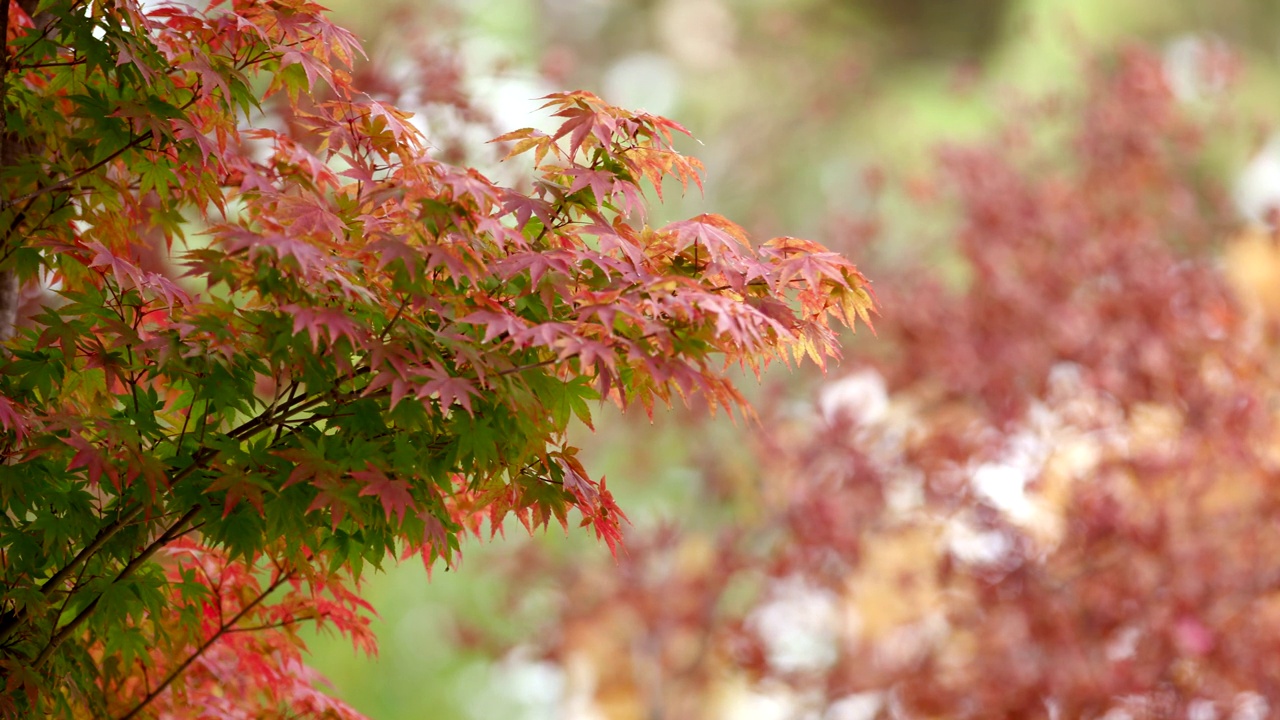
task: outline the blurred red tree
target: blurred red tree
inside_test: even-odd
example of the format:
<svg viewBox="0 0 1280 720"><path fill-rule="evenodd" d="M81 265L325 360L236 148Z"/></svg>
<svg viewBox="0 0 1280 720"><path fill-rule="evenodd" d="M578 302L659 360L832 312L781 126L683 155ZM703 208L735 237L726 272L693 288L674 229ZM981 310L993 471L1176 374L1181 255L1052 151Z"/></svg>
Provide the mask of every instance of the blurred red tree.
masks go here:
<svg viewBox="0 0 1280 720"><path fill-rule="evenodd" d="M877 357L824 389L818 410L798 417L788 402L764 411L749 460L706 452L704 500L747 510L739 519L716 531L668 526L630 538L620 573L562 566L530 549L519 565L531 574L555 577L564 608L546 635L545 652L569 672L570 691L612 719L670 717L972 718L1262 718L1276 711L1280 691L1280 498L1277 494L1277 275L1280 258L1274 236L1236 228L1225 194L1200 160L1207 130L1170 92L1158 57L1133 49L1090 67L1084 96L1021 113L990 145L945 149L933 190L960 219L948 256L966 279L919 264L876 271L884 280Z"/></svg>

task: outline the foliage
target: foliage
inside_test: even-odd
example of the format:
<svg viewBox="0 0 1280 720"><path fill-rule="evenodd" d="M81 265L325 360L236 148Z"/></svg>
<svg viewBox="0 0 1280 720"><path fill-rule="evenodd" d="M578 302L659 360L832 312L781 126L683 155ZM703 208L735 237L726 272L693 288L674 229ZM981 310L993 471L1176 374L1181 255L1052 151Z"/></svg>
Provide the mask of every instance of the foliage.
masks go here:
<svg viewBox="0 0 1280 720"><path fill-rule="evenodd" d="M620 110L585 92L553 94L545 106L564 123L555 134L519 130L498 140L533 156L534 177L524 190L496 185L476 171L435 160L409 113L366 94L351 80L360 45L307 0L234 0L198 10L184 4L16 0L7 4L1 217L4 271L22 282L29 302L5 353L0 389L0 666L6 690L0 711L12 716L113 717L356 717L353 710L316 692L295 631L300 620L331 626L371 651L366 607L351 583L390 553L453 563L463 532L493 535L514 515L530 532L576 514L616 553L623 516L602 480L591 479L564 437L572 417L589 424L594 400L652 408L678 399L712 408L747 409L725 370L838 354L831 319L866 322L872 299L853 264L813 243L787 237L753 246L738 226L710 214L657 229L645 226L641 182L700 184L700 166L671 147L680 126L663 118Z"/></svg>
<svg viewBox="0 0 1280 720"><path fill-rule="evenodd" d="M950 250L966 271L960 284L919 263L878 274L888 279L878 343L883 356L824 389L817 411L799 415L785 402L765 412L749 458L704 454L705 506L728 503L742 511L732 525L712 531L668 525L632 536L620 572L607 576L530 552L516 564L532 577L553 577L566 602L544 638L544 657L566 668L571 703L608 717L1047 718L1259 718L1273 714L1278 693L1274 657L1280 641L1276 430L1277 274L1280 269L1274 234L1245 232L1224 243L1224 230L1235 227L1219 187L1200 167L1206 129L1171 94L1159 60L1137 49L1088 68L1088 91L1073 101L1030 107L990 145L945 149L930 195L949 199L960 218ZM1067 127L1065 135L1035 135L1045 127Z"/></svg>

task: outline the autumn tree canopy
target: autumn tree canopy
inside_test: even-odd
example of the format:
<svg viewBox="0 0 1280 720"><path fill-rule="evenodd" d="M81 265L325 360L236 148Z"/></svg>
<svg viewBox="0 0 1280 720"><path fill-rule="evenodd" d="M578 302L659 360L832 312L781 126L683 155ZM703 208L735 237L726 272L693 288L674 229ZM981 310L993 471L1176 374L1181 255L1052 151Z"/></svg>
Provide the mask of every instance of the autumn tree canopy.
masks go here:
<svg viewBox="0 0 1280 720"><path fill-rule="evenodd" d="M737 412L746 407L724 370L838 355L831 318L850 326L872 309L865 281L849 261L808 241L784 237L754 245L737 225L711 214L657 228L646 225L642 183L661 196L666 178L699 187L700 165L671 146L683 127L663 118L621 110L583 91L548 96L545 111L563 121L555 134L521 129L498 138L532 175L517 187L502 187L475 170L438 161L412 116L351 79L363 58L359 43L306 0L234 0L199 10L183 3L7 1L0 159L0 269L23 303L7 323L0 391L0 713L24 717L357 717L353 710L319 692L301 659L296 629L302 620L333 626L368 650L373 644L354 577L391 554L452 562L463 533L491 535L512 515L530 529L579 521L615 550L625 515L564 439L571 417L588 423L596 401L646 409L676 400Z"/></svg>

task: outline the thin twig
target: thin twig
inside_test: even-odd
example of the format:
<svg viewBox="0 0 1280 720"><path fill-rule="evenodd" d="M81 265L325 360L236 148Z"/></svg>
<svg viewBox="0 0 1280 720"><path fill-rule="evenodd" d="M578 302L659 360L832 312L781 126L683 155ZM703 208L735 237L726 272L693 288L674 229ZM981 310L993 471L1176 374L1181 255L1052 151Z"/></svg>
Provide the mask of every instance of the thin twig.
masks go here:
<svg viewBox="0 0 1280 720"><path fill-rule="evenodd" d="M0 209L6 209L20 203L26 202L69 185L97 170L114 160L124 153L153 137L153 131L148 132L134 138L122 147L101 160L68 176L49 185L39 188L24 195L5 201L0 201Z"/></svg>
<svg viewBox="0 0 1280 720"><path fill-rule="evenodd" d="M157 697L188 667L219 639L230 631L234 625L258 605L271 593L291 578L291 574L281 573L274 581L253 600L241 609L228 623L224 624L193 653L174 669L155 689L148 693L139 704L116 720L130 720L149 705Z"/></svg>
<svg viewBox="0 0 1280 720"><path fill-rule="evenodd" d="M282 628L297 624L303 622L320 619L321 615L307 615L271 623L235 628L228 628L223 634L244 633L249 633Z"/></svg>
<svg viewBox="0 0 1280 720"><path fill-rule="evenodd" d="M120 572L112 582L114 585L128 578L150 559L152 555L185 531L185 527L203 507L199 505L195 505L173 524L164 533L130 561ZM32 667L39 667L53 654L62 643L84 623L96 608L101 598L101 593L81 610L79 614L56 632L34 662Z"/></svg>

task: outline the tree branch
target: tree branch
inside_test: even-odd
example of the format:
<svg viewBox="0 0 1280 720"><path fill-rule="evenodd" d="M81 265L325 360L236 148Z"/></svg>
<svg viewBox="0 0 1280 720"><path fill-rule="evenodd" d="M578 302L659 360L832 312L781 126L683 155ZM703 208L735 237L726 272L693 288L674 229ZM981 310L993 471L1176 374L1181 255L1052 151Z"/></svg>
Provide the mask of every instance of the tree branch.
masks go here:
<svg viewBox="0 0 1280 720"><path fill-rule="evenodd" d="M136 504L123 510L115 520L101 528L90 543L40 587L41 593L47 598L57 591L69 577L104 547L111 538L134 522L143 511L144 505ZM242 440L270 427L275 422L286 421L291 415L305 411L329 397L327 392L316 395L304 396L285 403L273 412L256 417L229 431L226 436L236 440ZM141 554L133 559L113 582L123 580L133 573L161 547L176 538L202 506L196 505ZM99 602L95 599L64 627L58 630L36 660L37 667L78 627L88 618ZM36 606L32 604L22 609L0 615L0 644L6 642L32 615ZM186 478L216 456L217 452L205 446L193 454L191 463L170 477L170 487ZM340 380L338 384L350 381L370 372L370 368L359 368Z"/></svg>
<svg viewBox="0 0 1280 720"><path fill-rule="evenodd" d="M101 160L53 183L39 188L21 196L0 202L0 209L6 209L15 205L26 202L69 185L97 170L114 160L127 151L152 138L153 132L150 131L134 138L117 150Z"/></svg>
<svg viewBox="0 0 1280 720"><path fill-rule="evenodd" d="M101 549L111 537L129 524L141 511L140 505L127 510L115 520L101 529L90 543L85 546L70 562L58 571L40 587L40 592L48 597L90 557ZM32 606L29 605L22 610L11 614L0 621L0 643L5 642L30 615Z"/></svg>
<svg viewBox="0 0 1280 720"><path fill-rule="evenodd" d="M176 521L158 538L149 545L123 568L113 581L112 585L121 582L129 577L151 558L155 553L185 531L185 527L203 507L199 505L195 505ZM99 594L69 622L56 632L34 662L33 667L39 668L66 639L84 623L96 608L101 598Z"/></svg>
<svg viewBox="0 0 1280 720"><path fill-rule="evenodd" d="M230 632L234 626L246 615L257 606L271 593L289 579L291 575L287 573L281 573L271 584L249 603L245 606L228 622L224 624L193 653L181 663L153 690L148 693L137 706L115 720L130 720L136 716L160 695L188 667L224 635Z"/></svg>
<svg viewBox="0 0 1280 720"><path fill-rule="evenodd" d="M134 522L144 509L143 505L135 504L123 510L115 520L101 528L90 543L40 587L40 592L48 598L91 557L101 550L111 538ZM0 615L0 644L6 642L31 616L35 605L29 605L20 610ZM151 546L127 566L117 581L132 573L160 547L175 538L169 534L187 522L201 509L199 505L189 509L182 522L171 527L160 539L169 538ZM171 487L201 468L218 453L204 446L193 454L191 464L183 468L172 476L169 483ZM275 418L288 418L291 414L304 411L325 399L327 394L301 397L292 402L288 402L271 415ZM271 426L271 419L264 415L245 422L227 433L228 437L241 440ZM71 623L81 624L97 603L96 599L80 613ZM346 382L369 372L368 368L360 368L339 382ZM55 647L66 639L60 630L54 637ZM47 658L48 646L41 654L41 660Z"/></svg>

